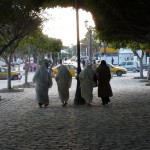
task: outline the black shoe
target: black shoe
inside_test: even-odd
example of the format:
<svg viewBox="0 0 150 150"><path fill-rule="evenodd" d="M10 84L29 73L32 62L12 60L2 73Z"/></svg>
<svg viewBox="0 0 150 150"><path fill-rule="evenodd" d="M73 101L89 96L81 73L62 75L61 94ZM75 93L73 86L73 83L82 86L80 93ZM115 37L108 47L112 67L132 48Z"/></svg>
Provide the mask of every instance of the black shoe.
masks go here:
<svg viewBox="0 0 150 150"><path fill-rule="evenodd" d="M110 102L110 99L107 99L107 103Z"/></svg>
<svg viewBox="0 0 150 150"><path fill-rule="evenodd" d="M46 107L50 104L45 104L44 107Z"/></svg>
<svg viewBox="0 0 150 150"><path fill-rule="evenodd" d="M64 102L62 106L63 107L65 107L67 104L67 102Z"/></svg>
<svg viewBox="0 0 150 150"><path fill-rule="evenodd" d="M42 105L44 104L40 103L39 104L39 108L42 108Z"/></svg>
<svg viewBox="0 0 150 150"><path fill-rule="evenodd" d="M105 105L105 102L103 102L102 105Z"/></svg>
<svg viewBox="0 0 150 150"><path fill-rule="evenodd" d="M39 105L39 108L42 108L42 105Z"/></svg>

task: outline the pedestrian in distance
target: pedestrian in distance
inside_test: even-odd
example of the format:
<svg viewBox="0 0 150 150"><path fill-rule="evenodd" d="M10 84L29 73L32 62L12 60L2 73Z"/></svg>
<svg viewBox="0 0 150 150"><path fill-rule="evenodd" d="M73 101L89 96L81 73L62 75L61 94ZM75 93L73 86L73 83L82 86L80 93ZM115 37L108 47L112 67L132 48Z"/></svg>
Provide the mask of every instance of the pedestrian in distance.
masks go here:
<svg viewBox="0 0 150 150"><path fill-rule="evenodd" d="M109 97L113 96L112 90L110 85L110 81L111 77L110 69L107 65L105 60L102 60L100 64L96 70L97 77L98 81L98 97L101 97L102 101L103 106L104 105L109 103L107 102L111 102L110 101Z"/></svg>
<svg viewBox="0 0 150 150"><path fill-rule="evenodd" d="M68 102L69 96L69 89L71 86L72 80L72 76L71 74L65 65L62 64L62 60L60 60L60 65L58 69L58 72L55 78L57 83L59 96L61 100L62 104L62 107L66 106Z"/></svg>
<svg viewBox="0 0 150 150"><path fill-rule="evenodd" d="M97 61L93 60L92 67L93 70L95 71L97 67L96 62Z"/></svg>
<svg viewBox="0 0 150 150"><path fill-rule="evenodd" d="M112 56L111 63L114 64L114 58Z"/></svg>
<svg viewBox="0 0 150 150"><path fill-rule="evenodd" d="M65 58L63 64L67 64L67 58Z"/></svg>
<svg viewBox="0 0 150 150"><path fill-rule="evenodd" d="M48 68L48 72L50 76L51 76L51 75L53 71L51 64Z"/></svg>
<svg viewBox="0 0 150 150"><path fill-rule="evenodd" d="M82 63L83 69L86 65L86 63L84 59L83 58Z"/></svg>
<svg viewBox="0 0 150 150"><path fill-rule="evenodd" d="M22 77L21 72L18 76L18 81L21 81Z"/></svg>
<svg viewBox="0 0 150 150"><path fill-rule="evenodd" d="M52 84L52 79L47 70L48 69L46 65L46 64L42 66L36 71L36 72L33 78L33 82L35 83L36 99L38 103L40 108L42 108L43 104L45 107L49 105L49 100L48 91L50 87L51 89L53 82Z"/></svg>
<svg viewBox="0 0 150 150"><path fill-rule="evenodd" d="M93 92L94 76L95 72L94 71L92 68L92 65L90 64L88 65L80 72L79 77L81 90L81 94L82 98L83 98L88 106L91 106L91 102L93 98Z"/></svg>

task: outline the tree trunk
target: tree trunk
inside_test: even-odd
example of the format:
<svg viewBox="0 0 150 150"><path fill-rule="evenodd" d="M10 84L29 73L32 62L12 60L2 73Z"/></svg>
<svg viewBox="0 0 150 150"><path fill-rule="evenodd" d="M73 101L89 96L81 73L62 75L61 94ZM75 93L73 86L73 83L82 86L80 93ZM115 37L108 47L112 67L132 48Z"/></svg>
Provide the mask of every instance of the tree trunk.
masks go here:
<svg viewBox="0 0 150 150"><path fill-rule="evenodd" d="M133 51L134 55L136 55L138 57L140 65L140 76L142 79L143 75L143 62L144 52L142 50L142 54L140 58L139 53L138 55L137 51Z"/></svg>
<svg viewBox="0 0 150 150"><path fill-rule="evenodd" d="M28 59L26 59L25 62L25 84L29 83L27 82L28 80L28 76L29 68L29 64L27 62Z"/></svg>
<svg viewBox="0 0 150 150"><path fill-rule="evenodd" d="M140 58L139 63L140 61L140 77L143 77L143 58Z"/></svg>
<svg viewBox="0 0 150 150"><path fill-rule="evenodd" d="M107 52L106 53L107 44L104 42L103 46L104 50L104 60L107 61L107 56L106 58Z"/></svg>
<svg viewBox="0 0 150 150"><path fill-rule="evenodd" d="M7 80L7 89L9 89L10 91L11 87L11 65L10 61L7 65L7 70L8 68L7 72L8 70L7 75L8 79Z"/></svg>
<svg viewBox="0 0 150 150"><path fill-rule="evenodd" d="M37 66L39 66L39 57L37 55Z"/></svg>
<svg viewBox="0 0 150 150"><path fill-rule="evenodd" d="M25 84L27 84L28 78L28 74L29 68L27 63L26 67L27 66L25 69Z"/></svg>
<svg viewBox="0 0 150 150"><path fill-rule="evenodd" d="M148 68L147 79L150 80L150 52L149 54L149 63Z"/></svg>

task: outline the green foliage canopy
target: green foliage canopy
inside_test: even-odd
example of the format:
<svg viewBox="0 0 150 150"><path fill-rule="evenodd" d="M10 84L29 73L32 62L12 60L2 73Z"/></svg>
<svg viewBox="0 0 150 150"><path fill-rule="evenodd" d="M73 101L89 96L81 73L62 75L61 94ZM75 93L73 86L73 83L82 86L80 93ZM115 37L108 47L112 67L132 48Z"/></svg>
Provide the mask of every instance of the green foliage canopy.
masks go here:
<svg viewBox="0 0 150 150"><path fill-rule="evenodd" d="M100 38L104 40L110 41L119 40L133 40L143 42L149 42L150 40L150 8L150 1L146 0L125 0L110 0L76 0L78 2L79 8L81 8L92 13L96 26L96 28L99 33ZM52 7L57 6L66 7L70 6L75 7L75 0L49 0L47 2L47 7Z"/></svg>
<svg viewBox="0 0 150 150"><path fill-rule="evenodd" d="M40 29L38 30L31 35L26 37L21 43L20 46L23 47L27 45L32 45L30 46L34 47L35 51L43 53L54 52L60 52L60 51L62 47L62 41L60 39L50 38L46 35L44 35Z"/></svg>
<svg viewBox="0 0 150 150"><path fill-rule="evenodd" d="M62 0L42 0L44 1L38 0L1 0L0 5L0 19L1 23L5 23L10 20L15 20L15 16L20 13L20 10L24 10L24 12L29 12L31 13L24 13L24 15L27 14L26 15L30 14L34 11L39 11L41 7L45 8L48 7L52 8L57 6L66 7L70 7L70 6L75 8L75 2L78 2L78 7L91 12L96 25L96 28L99 33L99 37L103 40L108 41L115 41L132 40L143 43L148 42L150 41L150 6L150 1L146 0L125 0L110 0Z"/></svg>

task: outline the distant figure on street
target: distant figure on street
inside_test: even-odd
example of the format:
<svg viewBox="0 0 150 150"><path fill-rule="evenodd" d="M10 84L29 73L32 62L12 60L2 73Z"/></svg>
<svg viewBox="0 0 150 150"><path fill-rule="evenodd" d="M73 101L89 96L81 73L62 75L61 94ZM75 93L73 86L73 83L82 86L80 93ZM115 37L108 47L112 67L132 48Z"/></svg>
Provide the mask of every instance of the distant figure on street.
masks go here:
<svg viewBox="0 0 150 150"><path fill-rule="evenodd" d="M101 97L102 101L103 106L104 105L109 103L107 102L111 102L110 101L109 97L113 96L112 90L109 81L110 83L111 76L110 72L110 68L107 65L105 60L102 60L100 64L96 70L97 77L98 81L98 97Z"/></svg>
<svg viewBox="0 0 150 150"><path fill-rule="evenodd" d="M48 68L48 72L51 77L52 72L53 72L51 64Z"/></svg>
<svg viewBox="0 0 150 150"><path fill-rule="evenodd" d="M92 69L92 65L90 65L92 64L88 65L80 72L79 77L81 89L81 93L82 99L83 97L89 107L90 106L92 105L90 104L93 98L93 91L94 75L94 70Z"/></svg>
<svg viewBox="0 0 150 150"><path fill-rule="evenodd" d="M67 64L67 58L65 58L63 64Z"/></svg>
<svg viewBox="0 0 150 150"><path fill-rule="evenodd" d="M97 67L96 62L97 61L93 60L92 69L95 71Z"/></svg>
<svg viewBox="0 0 150 150"><path fill-rule="evenodd" d="M33 67L34 71L36 71L37 67L35 63Z"/></svg>
<svg viewBox="0 0 150 150"><path fill-rule="evenodd" d="M84 59L83 58L82 63L83 69L85 67L86 63Z"/></svg>
<svg viewBox="0 0 150 150"><path fill-rule="evenodd" d="M66 66L62 65L62 60L60 60L60 67L58 68L58 72L55 78L57 83L59 96L61 100L62 104L62 107L66 106L69 98L69 89L71 86L72 80L72 76L70 72L69 71Z"/></svg>
<svg viewBox="0 0 150 150"><path fill-rule="evenodd" d="M111 63L114 64L114 58L112 57Z"/></svg>
<svg viewBox="0 0 150 150"><path fill-rule="evenodd" d="M40 67L35 74L33 78L33 82L35 83L36 99L38 103L40 108L42 108L42 105L46 106L45 107L49 105L49 102L48 89L52 87L52 81L51 77L48 72L47 69L46 65L44 65Z"/></svg>

